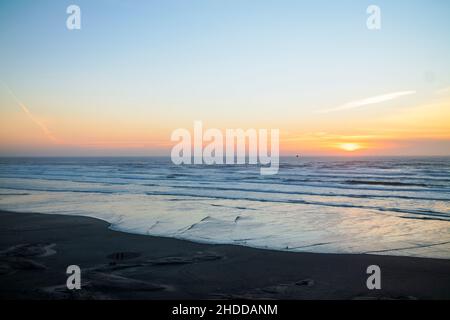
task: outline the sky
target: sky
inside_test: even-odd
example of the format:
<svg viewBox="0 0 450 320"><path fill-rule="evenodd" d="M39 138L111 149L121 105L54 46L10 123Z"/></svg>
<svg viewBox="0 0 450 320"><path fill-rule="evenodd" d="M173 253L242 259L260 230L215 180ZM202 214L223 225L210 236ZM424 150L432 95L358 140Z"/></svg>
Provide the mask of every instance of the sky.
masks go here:
<svg viewBox="0 0 450 320"><path fill-rule="evenodd" d="M170 155L172 132L181 127L192 131L194 120L202 120L204 128L256 128L279 129L281 155L450 155L450 2L446 0L398 0L394 1L364 0L315 1L287 0L87 0L56 1L0 0L0 156L115 156ZM66 7L76 3L81 9L81 30L66 29ZM373 3L381 8L381 30L369 30L366 25L367 7Z"/></svg>

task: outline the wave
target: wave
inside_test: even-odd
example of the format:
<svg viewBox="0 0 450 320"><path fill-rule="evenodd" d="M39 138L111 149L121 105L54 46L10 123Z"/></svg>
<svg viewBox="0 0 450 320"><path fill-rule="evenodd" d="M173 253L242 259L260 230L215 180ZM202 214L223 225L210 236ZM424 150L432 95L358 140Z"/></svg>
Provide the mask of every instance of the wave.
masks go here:
<svg viewBox="0 0 450 320"><path fill-rule="evenodd" d="M450 193L450 188L439 186L427 185L427 187L413 188L409 188L419 185L411 183L401 185L398 183L383 182L381 183L368 181L360 184L356 183L350 183L347 185L334 181L318 181L306 183L302 181L291 179L270 180L252 177L251 179L239 179L235 178L231 179L210 178L202 177L198 177L195 179L189 179L185 178L181 179L169 179L166 181L189 182L203 184L212 183L216 184L221 183L228 183L233 182L241 184L255 184L271 186L270 185L276 186L279 185L293 187L329 188L336 189L355 190L378 191L388 191L423 192L439 192ZM143 185L148 186L153 185L168 186L161 184L148 184L147 181L152 181L161 183L167 180L160 177L156 178L138 179L139 178L129 179L135 181L142 180L142 183L138 183L110 181L112 178L106 178L106 180L97 181L102 178L96 176L97 180L83 180L42 178L21 176L8 177L11 178L20 178L30 180L66 181L70 182L100 184L105 185L109 184L114 185ZM400 188L386 188L386 186L396 186ZM375 186L373 187L361 186L365 184ZM0 176L1 179L7 178ZM350 186L355 184L355 187Z"/></svg>
<svg viewBox="0 0 450 320"><path fill-rule="evenodd" d="M176 189L191 189L207 191L231 191L242 192L261 193L287 195L299 195L327 197L353 198L362 199L397 199L414 200L437 201L450 201L450 197L438 197L434 196L430 197L411 196L399 194L394 195L390 194L358 194L346 193L324 192L287 191L283 190L274 190L250 188L222 187L212 186L208 184L204 186L186 185L154 184L138 184L138 186L153 187L162 187ZM63 192L86 193L103 193L107 194L126 193L133 193L129 190L106 190L94 189L52 188L21 187L5 186L1 186L0 188L4 190L21 190L45 192ZM113 185L130 185L132 184L93 182L87 181L78 182L76 183L99 184L104 186ZM146 191L135 190L134 193L146 194ZM340 189L333 186L334 187L324 187L328 189Z"/></svg>
<svg viewBox="0 0 450 320"><path fill-rule="evenodd" d="M406 213L411 214L424 215L432 217L448 218L450 222L450 214L448 213L441 212L429 210L389 208L373 206L369 206L350 204L342 204L312 201L305 200L291 199L274 199L243 197L220 196L216 195L204 195L184 193L154 192L146 192L147 195L151 195L172 196L176 196L200 198L218 199L225 200L239 200L260 202L273 203L300 204L323 206L331 207L350 208L354 208L376 210L384 212Z"/></svg>
<svg viewBox="0 0 450 320"><path fill-rule="evenodd" d="M428 187L428 185L427 184L419 183L409 183L393 181L391 182L387 181L383 181L361 180L347 180L344 182L348 184L359 185L376 185L397 186L411 186L424 187Z"/></svg>
<svg viewBox="0 0 450 320"><path fill-rule="evenodd" d="M285 194L290 195L305 195L312 196L335 197L345 197L352 198L371 199L369 198L378 199L399 199L420 200L443 201L450 201L450 197L446 198L429 197L407 196L403 195L377 194L351 194L341 193L309 192L289 191L260 189L238 188L220 187L206 186L202 187L189 185L164 185L164 187L170 187L176 189L189 189L204 190L227 191L249 192L256 193Z"/></svg>

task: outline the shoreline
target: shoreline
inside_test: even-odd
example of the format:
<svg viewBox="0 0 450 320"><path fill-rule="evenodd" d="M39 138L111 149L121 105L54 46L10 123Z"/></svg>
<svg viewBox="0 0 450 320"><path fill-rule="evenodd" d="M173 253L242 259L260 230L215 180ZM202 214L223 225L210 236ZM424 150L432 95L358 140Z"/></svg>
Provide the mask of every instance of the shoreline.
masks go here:
<svg viewBox="0 0 450 320"><path fill-rule="evenodd" d="M450 259L443 259L363 254L309 253L262 249L230 244L209 244L171 238L134 234L111 229L106 221L90 217L32 213L17 213L0 211L0 299L407 299L450 299ZM68 276L65 272L68 265L79 265L82 271L82 290L68 291L65 284ZM382 290L369 290L366 286L367 277L366 270L369 265L380 265Z"/></svg>

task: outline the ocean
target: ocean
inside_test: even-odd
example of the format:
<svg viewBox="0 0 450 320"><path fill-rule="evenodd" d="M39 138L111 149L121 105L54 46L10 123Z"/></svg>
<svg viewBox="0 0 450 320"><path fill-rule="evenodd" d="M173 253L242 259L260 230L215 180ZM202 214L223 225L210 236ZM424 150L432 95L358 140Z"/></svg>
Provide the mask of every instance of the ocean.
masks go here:
<svg viewBox="0 0 450 320"><path fill-rule="evenodd" d="M336 158L328 157L294 158L281 158L279 174L271 176L261 176L258 165L223 165L217 166L195 165L176 166L167 158L152 157L144 158L106 158L0 158L0 209L8 211L90 216L110 222L112 229L124 232L177 238L199 242L232 244L287 251L334 253L366 253L440 258L450 258L450 157L369 157Z"/></svg>

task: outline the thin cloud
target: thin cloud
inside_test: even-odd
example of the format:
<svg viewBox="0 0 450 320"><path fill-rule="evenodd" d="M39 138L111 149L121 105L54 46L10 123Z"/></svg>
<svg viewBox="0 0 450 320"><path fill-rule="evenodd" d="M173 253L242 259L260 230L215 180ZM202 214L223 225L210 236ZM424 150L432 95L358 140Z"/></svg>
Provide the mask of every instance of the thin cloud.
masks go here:
<svg viewBox="0 0 450 320"><path fill-rule="evenodd" d="M34 116L30 110L21 102L10 88L5 84L4 85L10 94L16 102L21 108L22 110L28 117L30 119L39 127L47 138L53 142L57 143L59 141L47 127L47 126Z"/></svg>
<svg viewBox="0 0 450 320"><path fill-rule="evenodd" d="M445 87L447 88L442 88L438 90L436 90L436 93L439 94L445 94L449 92L450 92L450 87Z"/></svg>
<svg viewBox="0 0 450 320"><path fill-rule="evenodd" d="M414 94L417 92L415 91L402 91L398 92L395 92L377 96L375 96L347 103L334 108L327 109L319 111L321 113L325 113L353 109L369 105L376 104L396 99L403 96Z"/></svg>

